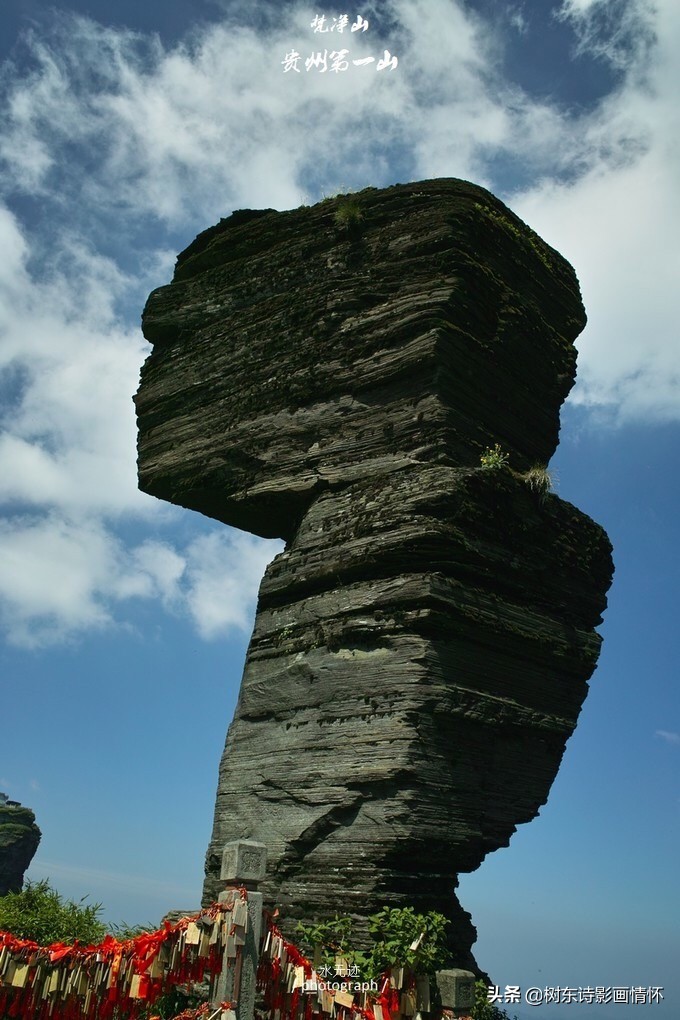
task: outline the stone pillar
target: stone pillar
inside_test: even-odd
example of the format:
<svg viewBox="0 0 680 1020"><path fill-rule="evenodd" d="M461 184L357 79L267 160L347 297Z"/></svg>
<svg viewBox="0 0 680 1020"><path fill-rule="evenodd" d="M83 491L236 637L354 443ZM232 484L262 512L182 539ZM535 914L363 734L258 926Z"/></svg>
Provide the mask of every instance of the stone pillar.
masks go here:
<svg viewBox="0 0 680 1020"><path fill-rule="evenodd" d="M443 1009L451 1010L456 1016L464 1016L469 1014L475 1003L475 984L476 978L473 972L460 969L449 969L436 972L436 981L440 994Z"/></svg>
<svg viewBox="0 0 680 1020"><path fill-rule="evenodd" d="M266 847L263 843L242 839L225 844L222 855L221 878L228 886L218 897L220 903L233 903L240 898L239 887L247 888L247 922L245 932L245 943L241 948L241 956L235 967L228 967L232 946L227 942L223 967L215 988L212 1005L216 1008L222 1001L236 1002L235 1009L237 1020L253 1020L255 1003L256 981L262 925L262 894L257 891L258 884L264 878L266 870Z"/></svg>
<svg viewBox="0 0 680 1020"><path fill-rule="evenodd" d="M152 292L143 314L143 333L153 344L137 397L141 490L263 537L284 539L287 548L266 569L236 710L220 765L214 825L207 855L203 905L218 898L223 844L241 834L266 843L270 861L260 892L280 908L282 932L292 938L296 921L318 922L349 913L356 918L357 949L372 945L366 917L386 906L442 913L451 921L445 937L452 962L471 970L475 928L454 895L459 873L475 872L486 854L504 845L545 803L588 689L602 639L597 633L612 572L609 543L601 529L547 490L550 477L532 467L547 464L559 441L559 409L575 378L575 340L586 319L572 268L494 196L468 182L440 179L361 191L361 237L337 228L347 211L344 197L293 211L241 210L204 232L179 256L173 282Z"/></svg>

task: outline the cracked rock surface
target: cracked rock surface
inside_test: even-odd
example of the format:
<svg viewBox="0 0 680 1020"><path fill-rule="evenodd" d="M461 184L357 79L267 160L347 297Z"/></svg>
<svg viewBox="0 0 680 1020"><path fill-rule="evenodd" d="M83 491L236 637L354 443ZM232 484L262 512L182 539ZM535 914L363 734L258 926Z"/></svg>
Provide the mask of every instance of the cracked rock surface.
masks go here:
<svg viewBox="0 0 680 1020"><path fill-rule="evenodd" d="M524 475L532 465L547 463L558 442L560 406L575 380L575 339L586 321L572 268L496 198L468 182L444 179L368 191L288 212L242 210L199 236L179 257L173 283L152 293L143 316L144 333L155 347L144 367L138 397L140 486L146 491L245 530L288 543L266 570L238 702L221 763L213 834L206 858L205 901L218 893L221 845L240 836L263 841L270 857L264 898L281 910L282 925L350 913L360 920L386 904L438 910L451 917L450 944L457 966L473 966L474 927L454 896L458 873L474 870L545 802L598 660L600 623L612 574L611 549L603 529L558 496L532 491ZM497 442L509 458L506 466L482 468L479 455Z"/></svg>

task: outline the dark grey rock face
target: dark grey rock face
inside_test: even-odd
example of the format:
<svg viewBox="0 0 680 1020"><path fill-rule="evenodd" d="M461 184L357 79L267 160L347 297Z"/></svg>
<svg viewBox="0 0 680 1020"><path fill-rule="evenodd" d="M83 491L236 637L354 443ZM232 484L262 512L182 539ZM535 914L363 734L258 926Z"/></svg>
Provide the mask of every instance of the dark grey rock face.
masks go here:
<svg viewBox="0 0 680 1020"><path fill-rule="evenodd" d="M557 445L559 408L574 380L574 340L585 320L576 280L570 266L490 194L465 182L441 180L360 193L351 231L338 226L344 198L288 213L237 214L199 237L179 258L174 282L151 295L144 314L145 334L154 344L138 394L140 484L146 491L256 533L286 538L287 548L266 571L235 716L221 762L213 836L207 855L205 900L217 897L222 844L242 836L266 843L270 865L264 896L282 910L283 923L350 913L362 918L386 904L439 910L451 917L451 948L457 965L470 965L474 928L454 897L458 873L474 870L545 802L597 660L601 617L613 567L605 532L568 503L532 492L523 473L536 462L546 463ZM510 457L506 467L483 468L479 454L497 442Z"/></svg>
<svg viewBox="0 0 680 1020"><path fill-rule="evenodd" d="M23 886L24 875L29 866L41 839L41 833L35 822L35 815L31 810L22 806L18 803L7 799L4 795L0 795L0 897L15 892L20 892Z"/></svg>

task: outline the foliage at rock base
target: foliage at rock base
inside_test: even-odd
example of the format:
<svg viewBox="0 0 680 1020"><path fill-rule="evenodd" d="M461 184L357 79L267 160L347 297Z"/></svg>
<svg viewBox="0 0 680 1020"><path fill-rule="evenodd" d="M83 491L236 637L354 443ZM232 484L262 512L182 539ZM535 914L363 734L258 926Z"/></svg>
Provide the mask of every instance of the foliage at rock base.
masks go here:
<svg viewBox="0 0 680 1020"><path fill-rule="evenodd" d="M45 879L38 882L27 881L25 889L18 893L12 893L0 898L0 930L9 932L18 937L32 940L45 946L55 942L71 943L77 940L82 943L98 943L107 933L106 925L100 919L102 904L86 904L86 896L78 902L64 899Z"/></svg>
<svg viewBox="0 0 680 1020"><path fill-rule="evenodd" d="M374 942L368 950L352 949L352 920L348 917L337 917L333 920L316 924L299 923L297 929L302 947L312 957L320 947L322 963L332 964L336 956L341 955L351 964L356 964L363 981L378 980L388 968L404 966L416 973L432 973L446 964L449 956L445 939L445 929L450 922L442 915L434 911L419 915L412 907L393 909L386 907L368 918L368 927Z"/></svg>

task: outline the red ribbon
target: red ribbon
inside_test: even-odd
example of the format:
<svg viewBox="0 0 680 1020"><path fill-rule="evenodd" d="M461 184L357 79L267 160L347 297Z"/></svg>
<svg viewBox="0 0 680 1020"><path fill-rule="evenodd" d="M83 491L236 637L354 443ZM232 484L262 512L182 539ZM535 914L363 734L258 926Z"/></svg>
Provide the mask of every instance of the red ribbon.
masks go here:
<svg viewBox="0 0 680 1020"><path fill-rule="evenodd" d="M152 979L147 972L164 944L172 947L191 923L208 914L218 924L232 905L216 903L199 914L181 919L173 925L166 921L161 929L126 940L118 940L108 934L98 945L83 946L76 942L71 946L59 941L43 948L33 941L18 938L7 932L0 932L0 949L7 949L17 963L27 964L30 968L24 989L0 984L0 1014L23 1020L110 1020L116 1007L121 1007L130 1018L137 1017L142 1007L151 1004L172 985L192 980L202 980L206 973L214 976L221 971L222 957L216 945L210 946L207 957L199 957L186 945L174 970L167 969L162 977ZM53 970L71 971L76 966L82 967L88 979L93 982L95 973L101 980L97 989L90 985L92 994L89 1008L85 1011L83 998L73 989L64 998L58 990L42 998L45 980ZM139 977L136 999L130 998L128 985L132 974ZM41 979L36 981L36 968L41 965ZM101 962L107 966L104 972L96 968ZM246 889L240 889L241 897L247 898ZM45 974L44 964L50 967Z"/></svg>
<svg viewBox="0 0 680 1020"><path fill-rule="evenodd" d="M281 1020L295 1020L300 1004L300 1000L304 999L304 1020L310 1020L314 1015L324 1019L325 1014L321 1011L314 1012L309 994L298 988L292 992L290 1004L284 1009L286 994L283 989L281 961L277 956L270 956L266 959L263 953L258 970L258 983L264 992L265 1004L270 1011L272 1017L275 1009L281 1010ZM274 937L281 939L282 947L293 966L303 966L305 979L312 978L313 966L294 944L284 938L272 919L272 915L267 914L266 927L270 934L270 954ZM399 1013L400 996L394 989L388 998L389 976L383 974L381 992L375 999L383 1009L385 1020L390 1020L391 1012ZM365 1008L354 1004L349 1012L341 1008L340 1012L343 1018L346 1012L358 1014L366 1020L375 1020L375 1016L368 997L368 1004Z"/></svg>

